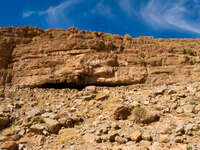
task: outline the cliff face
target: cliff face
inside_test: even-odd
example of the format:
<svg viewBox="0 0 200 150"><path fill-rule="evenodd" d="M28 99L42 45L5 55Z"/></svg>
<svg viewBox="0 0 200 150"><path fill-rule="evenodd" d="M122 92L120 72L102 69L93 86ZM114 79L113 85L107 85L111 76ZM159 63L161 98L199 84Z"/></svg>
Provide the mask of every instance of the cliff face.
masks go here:
<svg viewBox="0 0 200 150"><path fill-rule="evenodd" d="M114 35L100 32L80 31L74 28L70 28L67 30L61 30L55 29L43 30L39 28L31 27L20 27L14 28L11 27L7 28L0 28L0 85L4 85L8 84L15 85L33 87L47 86L53 84L58 84L74 86L99 85L107 85L111 86L120 85L143 84L151 84L153 85L200 81L200 58L200 39L155 39L152 37L146 37L132 38L127 35L123 37L119 35Z"/></svg>

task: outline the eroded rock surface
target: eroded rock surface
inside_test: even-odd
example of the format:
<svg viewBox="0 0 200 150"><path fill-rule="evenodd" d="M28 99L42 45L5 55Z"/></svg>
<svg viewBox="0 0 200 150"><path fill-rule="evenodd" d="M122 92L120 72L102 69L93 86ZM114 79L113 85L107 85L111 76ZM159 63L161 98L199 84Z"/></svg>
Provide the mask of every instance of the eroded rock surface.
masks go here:
<svg viewBox="0 0 200 150"><path fill-rule="evenodd" d="M34 87L42 86L43 87L48 87L60 83L60 86L70 86L79 87L89 85L110 85L108 86L139 84L145 83L154 85L178 83L179 82L188 82L199 81L200 71L199 61L200 39L155 39L151 37L127 38L127 36L114 35L100 32L93 32L82 30L80 31L75 28L70 28L66 30L56 29L43 30L39 28L26 26L14 28L10 27L6 28L0 28L0 84L3 85L7 84Z"/></svg>

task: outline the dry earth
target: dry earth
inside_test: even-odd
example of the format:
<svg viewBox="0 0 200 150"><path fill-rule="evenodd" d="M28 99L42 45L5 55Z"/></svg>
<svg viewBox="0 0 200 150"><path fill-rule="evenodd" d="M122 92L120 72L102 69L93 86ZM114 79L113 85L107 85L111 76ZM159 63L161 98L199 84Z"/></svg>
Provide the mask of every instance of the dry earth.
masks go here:
<svg viewBox="0 0 200 150"><path fill-rule="evenodd" d="M83 31L79 31L73 27L66 30L54 29L45 30L34 27L19 27L15 28L10 27L6 28L0 28L0 150L96 150L199 150L200 148L200 46L200 39L155 39L152 37L145 37L133 38L128 35L122 36L99 32Z"/></svg>

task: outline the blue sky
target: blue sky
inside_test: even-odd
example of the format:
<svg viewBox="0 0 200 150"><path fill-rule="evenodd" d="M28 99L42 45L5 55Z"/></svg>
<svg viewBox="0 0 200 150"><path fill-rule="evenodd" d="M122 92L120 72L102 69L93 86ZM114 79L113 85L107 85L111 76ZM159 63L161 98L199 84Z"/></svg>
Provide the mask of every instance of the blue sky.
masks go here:
<svg viewBox="0 0 200 150"><path fill-rule="evenodd" d="M2 0L0 7L0 26L21 26L28 25L40 27L45 29L50 28L62 28L66 29L71 26L77 27L79 29L83 29L93 31L98 31L119 34L123 35L127 33L134 37L151 35L157 38L200 38L200 0L17 0Z"/></svg>

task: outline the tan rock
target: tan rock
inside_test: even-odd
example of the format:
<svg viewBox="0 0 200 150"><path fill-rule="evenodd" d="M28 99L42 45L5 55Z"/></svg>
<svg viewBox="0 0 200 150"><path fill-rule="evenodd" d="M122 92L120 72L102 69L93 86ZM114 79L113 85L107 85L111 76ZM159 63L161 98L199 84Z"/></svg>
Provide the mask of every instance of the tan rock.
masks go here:
<svg viewBox="0 0 200 150"><path fill-rule="evenodd" d="M142 133L142 139L147 141L151 141L152 139L150 131L145 131L143 132Z"/></svg>
<svg viewBox="0 0 200 150"><path fill-rule="evenodd" d="M194 109L194 105L188 104L186 105L184 105L183 108L184 113L192 113Z"/></svg>
<svg viewBox="0 0 200 150"><path fill-rule="evenodd" d="M125 106L121 106L117 108L116 109L114 112L114 119L119 120L123 120L127 119L130 114L131 116L131 111L129 107Z"/></svg>
<svg viewBox="0 0 200 150"><path fill-rule="evenodd" d="M162 143L168 143L170 139L169 140L169 135L160 135L159 142Z"/></svg>
<svg viewBox="0 0 200 150"><path fill-rule="evenodd" d="M18 148L18 146L16 142L12 141L7 141L3 143L0 147L0 149L13 150L17 150Z"/></svg>
<svg viewBox="0 0 200 150"><path fill-rule="evenodd" d="M43 130L46 129L45 125L39 124L34 124L36 125L32 125L30 128L31 131L39 134L42 134Z"/></svg>
<svg viewBox="0 0 200 150"><path fill-rule="evenodd" d="M130 132L130 136L131 140L137 142L141 140L142 136L142 135L141 131L137 130L133 131L131 134Z"/></svg>
<svg viewBox="0 0 200 150"><path fill-rule="evenodd" d="M47 118L44 119L46 124L47 124L48 130L52 133L53 133L57 134L61 127L61 126L59 122L55 120Z"/></svg>

